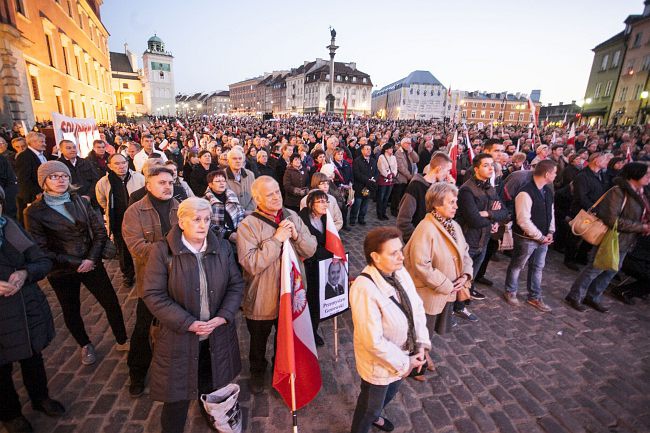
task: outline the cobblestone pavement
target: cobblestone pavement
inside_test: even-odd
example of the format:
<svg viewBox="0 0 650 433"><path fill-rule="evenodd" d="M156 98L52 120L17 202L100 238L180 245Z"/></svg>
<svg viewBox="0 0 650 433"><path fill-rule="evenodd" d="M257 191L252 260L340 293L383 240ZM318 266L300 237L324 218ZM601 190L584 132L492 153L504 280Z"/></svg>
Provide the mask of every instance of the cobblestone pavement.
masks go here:
<svg viewBox="0 0 650 433"><path fill-rule="evenodd" d="M478 286L489 298L474 302L471 308L481 319L478 323L461 322L450 334L433 339L433 357L438 371L428 374L427 382L405 381L397 397L388 407L386 413L400 432L523 433L604 432L609 433L650 432L650 312L647 301L639 301L631 307L609 298L605 300L613 309L606 315L590 310L581 314L569 308L562 300L577 273L563 268L558 253L549 252L543 283L546 301L554 311L545 315L525 304L517 308L509 307L500 297L508 259L501 255L489 266L487 276L496 282L494 288ZM159 432L160 404L151 401L146 395L138 399L129 398L126 354L113 349L114 340L104 315L94 298L85 291L82 307L87 327L98 353L98 362L92 366L81 366L78 348L64 325L59 306L51 290L43 283L52 308L58 333L53 343L44 351L51 395L64 403L69 412L61 419L51 419L30 409L18 370L15 376L26 414L38 432L66 433ZM297 415L301 432L345 432L349 429L359 387L353 354L351 317L348 313L339 317L340 352L338 361L334 359L333 322L328 320L320 328L327 344L319 350L324 385L317 398ZM252 397L247 386L248 363L246 358L239 382L242 386L241 398L247 432L290 432L291 416L275 391ZM360 226L342 236L351 256L351 276L356 276L363 266L362 244L365 231L381 224L371 217L366 228ZM118 288L129 330L134 324L135 300L128 297L128 289ZM209 431L193 405L188 419L187 432ZM239 324L242 355L247 355L248 335L240 317ZM108 263L109 273L119 288L117 262ZM270 390L271 371L267 373L267 382Z"/></svg>

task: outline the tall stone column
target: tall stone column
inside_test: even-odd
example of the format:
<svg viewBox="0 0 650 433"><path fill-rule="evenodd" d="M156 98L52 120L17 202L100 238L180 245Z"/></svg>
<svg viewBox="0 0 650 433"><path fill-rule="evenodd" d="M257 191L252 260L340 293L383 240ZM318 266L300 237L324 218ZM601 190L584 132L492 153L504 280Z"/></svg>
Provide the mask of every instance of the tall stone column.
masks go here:
<svg viewBox="0 0 650 433"><path fill-rule="evenodd" d="M338 47L335 43L336 33L335 29L330 27L331 39L330 45L325 48L329 48L330 60L330 79L329 92L326 98L326 110L328 114L334 114L335 99L333 86L334 86L335 60L335 52Z"/></svg>

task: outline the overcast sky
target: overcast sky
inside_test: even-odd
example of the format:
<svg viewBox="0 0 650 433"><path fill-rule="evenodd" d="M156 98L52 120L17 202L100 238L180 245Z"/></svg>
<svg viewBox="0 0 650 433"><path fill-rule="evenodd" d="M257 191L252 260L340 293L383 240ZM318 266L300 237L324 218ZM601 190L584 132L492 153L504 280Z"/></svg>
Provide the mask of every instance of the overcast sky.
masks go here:
<svg viewBox="0 0 650 433"><path fill-rule="evenodd" d="M329 25L337 30L337 61L356 61L358 69L370 74L376 90L407 75L414 70L428 70L447 87L451 89L520 92L529 93L531 89L542 89L542 102L568 102L583 98L593 57L592 47L623 30L626 16L643 12L643 0L502 0L484 1L456 0L388 1L382 0L282 1L167 0L106 0L101 10L102 19L110 34L110 51L123 52L125 41L140 60L148 38L156 32L174 56L176 93L189 93L228 89L228 84L274 70L286 70L318 57L328 58Z"/></svg>

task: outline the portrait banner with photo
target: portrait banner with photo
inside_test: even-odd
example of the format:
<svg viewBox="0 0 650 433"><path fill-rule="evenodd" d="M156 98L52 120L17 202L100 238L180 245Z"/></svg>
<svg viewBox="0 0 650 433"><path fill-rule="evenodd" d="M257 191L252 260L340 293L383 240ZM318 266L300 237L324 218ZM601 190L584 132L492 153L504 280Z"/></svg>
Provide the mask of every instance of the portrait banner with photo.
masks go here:
<svg viewBox="0 0 650 433"><path fill-rule="evenodd" d="M323 320L336 316L344 312L349 308L348 277L348 262L346 253L346 261L335 258L327 259L319 261L319 293L320 319Z"/></svg>

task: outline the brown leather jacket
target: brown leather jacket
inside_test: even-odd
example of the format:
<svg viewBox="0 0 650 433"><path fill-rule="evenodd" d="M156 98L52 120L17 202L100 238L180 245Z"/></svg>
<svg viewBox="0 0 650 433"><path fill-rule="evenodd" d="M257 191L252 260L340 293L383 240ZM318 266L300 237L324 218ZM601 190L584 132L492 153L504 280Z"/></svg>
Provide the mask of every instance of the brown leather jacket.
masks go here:
<svg viewBox="0 0 650 433"><path fill-rule="evenodd" d="M144 268L154 243L164 238L162 231L160 219L158 214L147 195L145 197L132 205L126 210L122 226L122 235L126 245L133 258L135 267L136 277L136 290L138 297L142 298L143 294ZM170 208L169 218L171 227L174 227L178 222L177 216L178 202L172 198L172 204Z"/></svg>

